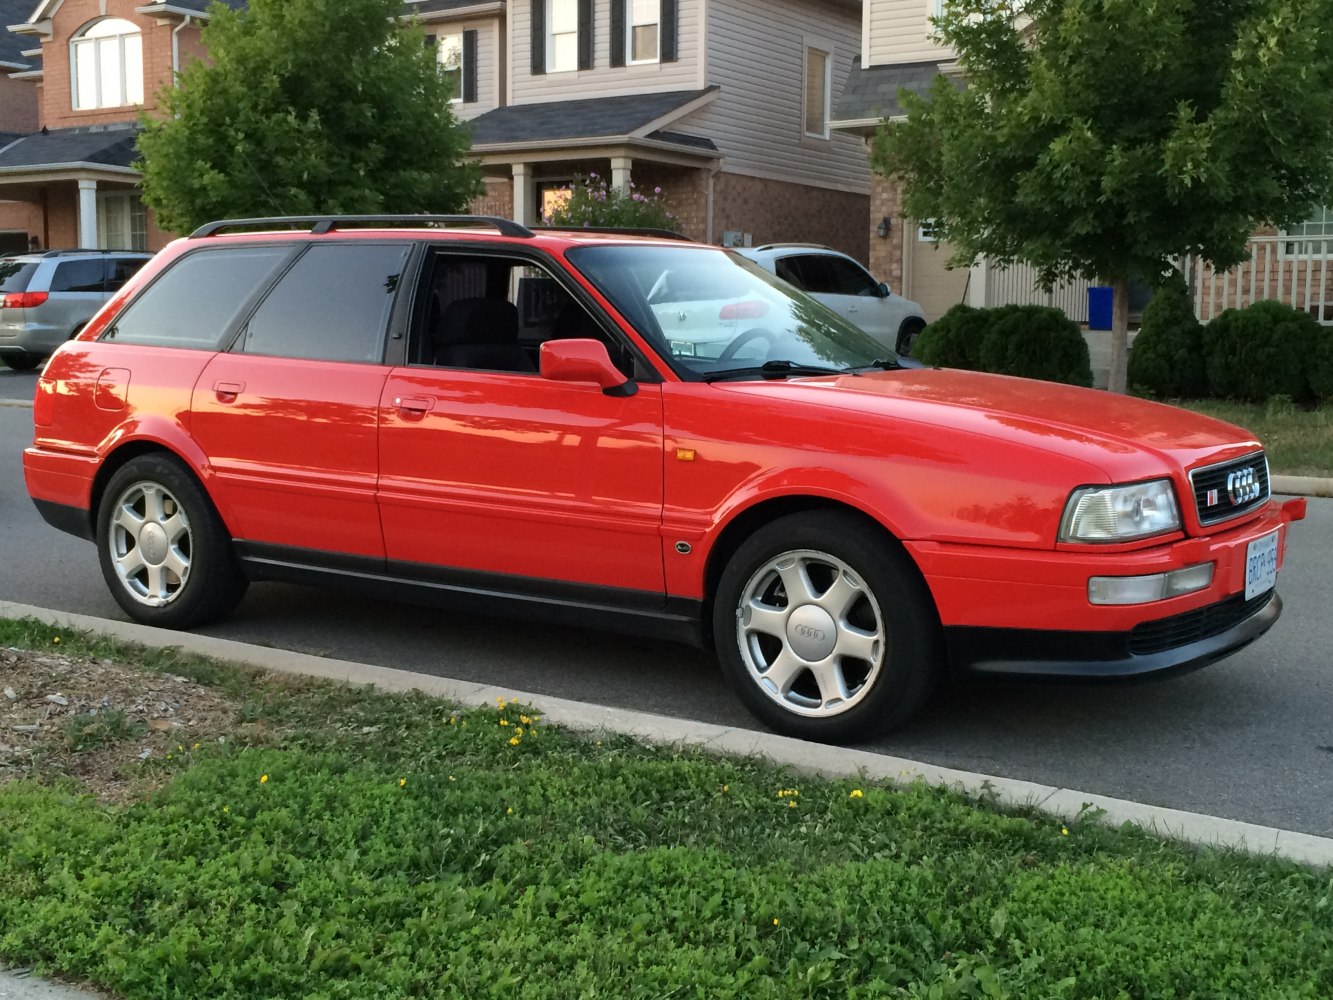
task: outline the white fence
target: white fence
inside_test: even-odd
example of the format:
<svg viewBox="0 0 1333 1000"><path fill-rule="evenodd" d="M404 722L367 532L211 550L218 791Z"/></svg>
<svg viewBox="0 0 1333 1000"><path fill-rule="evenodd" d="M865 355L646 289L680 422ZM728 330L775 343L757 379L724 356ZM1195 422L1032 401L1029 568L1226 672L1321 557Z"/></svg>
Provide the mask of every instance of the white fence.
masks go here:
<svg viewBox="0 0 1333 1000"><path fill-rule="evenodd" d="M1333 324L1333 237L1262 236L1252 238L1249 245L1250 259L1229 271L1218 272L1196 258L1185 259L1182 269L1193 296L1196 315L1205 323L1228 308L1242 307L1261 300L1274 299L1308 312L1325 325Z"/></svg>
<svg viewBox="0 0 1333 1000"><path fill-rule="evenodd" d="M1093 283L1083 278L1058 284L1049 293L1040 287L1033 268L1022 264L1015 264L1004 268L992 265L985 268L985 305L990 306L1015 305L1040 305L1057 307L1078 324L1088 322L1088 288Z"/></svg>

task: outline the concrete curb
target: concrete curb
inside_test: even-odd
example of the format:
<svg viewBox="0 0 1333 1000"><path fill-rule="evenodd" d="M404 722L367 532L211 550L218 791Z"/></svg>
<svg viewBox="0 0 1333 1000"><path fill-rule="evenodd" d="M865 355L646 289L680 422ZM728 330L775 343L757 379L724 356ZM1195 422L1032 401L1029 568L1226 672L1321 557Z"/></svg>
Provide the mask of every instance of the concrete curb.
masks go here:
<svg viewBox="0 0 1333 1000"><path fill-rule="evenodd" d="M1100 810L1099 821L1114 827L1130 822L1152 833L1193 844L1228 848L1320 867L1333 867L1333 839L1107 797L1086 792L953 769L867 751L826 746L766 733L593 705L570 700L221 639L0 601L0 617L31 618L57 626L102 634L151 647L176 647L185 651L271 670L402 692L414 690L469 706L489 706L501 697L539 706L545 720L581 730L618 732L656 743L698 747L723 753L762 756L778 764L831 777L857 777L901 783L920 780L1013 807L1031 807L1066 821L1090 810Z"/></svg>
<svg viewBox="0 0 1333 1000"><path fill-rule="evenodd" d="M1276 494L1313 497L1318 498L1333 498L1333 478L1275 475L1270 480L1271 491Z"/></svg>
<svg viewBox="0 0 1333 1000"><path fill-rule="evenodd" d="M33 405L32 401L14 400L0 400L0 407L7 408L26 408L31 409Z"/></svg>

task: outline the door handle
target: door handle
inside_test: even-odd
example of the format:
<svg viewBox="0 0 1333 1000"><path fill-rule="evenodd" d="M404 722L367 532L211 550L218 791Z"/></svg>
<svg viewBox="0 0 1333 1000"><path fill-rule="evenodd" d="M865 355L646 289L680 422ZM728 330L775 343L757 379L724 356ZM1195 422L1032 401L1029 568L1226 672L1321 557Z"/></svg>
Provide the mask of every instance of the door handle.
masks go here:
<svg viewBox="0 0 1333 1000"><path fill-rule="evenodd" d="M427 397L397 397L394 402L404 416L421 416L433 408L434 400Z"/></svg>
<svg viewBox="0 0 1333 1000"><path fill-rule="evenodd" d="M241 382L217 381L213 386L217 399L221 402L228 403L235 402L240 393L244 391L245 383Z"/></svg>

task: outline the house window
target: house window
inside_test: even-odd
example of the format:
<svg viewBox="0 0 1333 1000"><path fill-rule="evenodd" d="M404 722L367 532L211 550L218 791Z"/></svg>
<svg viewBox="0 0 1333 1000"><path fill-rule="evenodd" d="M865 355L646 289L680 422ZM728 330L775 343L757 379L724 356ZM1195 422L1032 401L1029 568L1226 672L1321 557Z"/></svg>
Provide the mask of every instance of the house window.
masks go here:
<svg viewBox="0 0 1333 1000"><path fill-rule="evenodd" d="M147 212L136 192L99 192L97 200L98 249L147 250Z"/></svg>
<svg viewBox="0 0 1333 1000"><path fill-rule="evenodd" d="M577 70L579 61L578 44L579 36L578 0L547 0L547 32L546 72L560 72Z"/></svg>
<svg viewBox="0 0 1333 1000"><path fill-rule="evenodd" d="M95 22L80 33L70 42L73 109L78 110L140 105L144 102L142 39L139 29L129 21L115 18L106 18Z"/></svg>
<svg viewBox="0 0 1333 1000"><path fill-rule="evenodd" d="M659 49L661 0L631 0L626 27L626 48L630 55L630 63L646 63L659 61L660 55Z"/></svg>
<svg viewBox="0 0 1333 1000"><path fill-rule="evenodd" d="M451 101L455 103L461 102L463 98L462 88L464 76L464 46L462 33L439 36L438 42L437 55L440 72L450 87Z"/></svg>
<svg viewBox="0 0 1333 1000"><path fill-rule="evenodd" d="M1307 220L1284 231L1283 236L1287 238L1283 244L1283 252L1289 256L1314 257L1326 257L1333 256L1333 206L1326 206L1315 210Z"/></svg>
<svg viewBox="0 0 1333 1000"><path fill-rule="evenodd" d="M828 139L828 122L830 115L830 81L831 58L829 52L809 46L806 51L804 129L808 136Z"/></svg>

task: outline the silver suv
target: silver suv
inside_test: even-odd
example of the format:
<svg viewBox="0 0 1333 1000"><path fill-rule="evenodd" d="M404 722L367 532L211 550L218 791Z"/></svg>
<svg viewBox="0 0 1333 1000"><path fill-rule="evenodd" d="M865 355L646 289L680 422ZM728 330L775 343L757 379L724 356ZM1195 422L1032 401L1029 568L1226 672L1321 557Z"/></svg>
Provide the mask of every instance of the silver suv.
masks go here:
<svg viewBox="0 0 1333 1000"><path fill-rule="evenodd" d="M61 344L75 335L111 295L153 256L147 253L111 250L55 250L0 257L0 361L18 371L31 370Z"/></svg>
<svg viewBox="0 0 1333 1000"><path fill-rule="evenodd" d="M887 284L879 282L854 259L833 249L812 244L772 244L736 251L824 304L898 354L909 357L916 338L927 323L920 305L892 292Z"/></svg>

